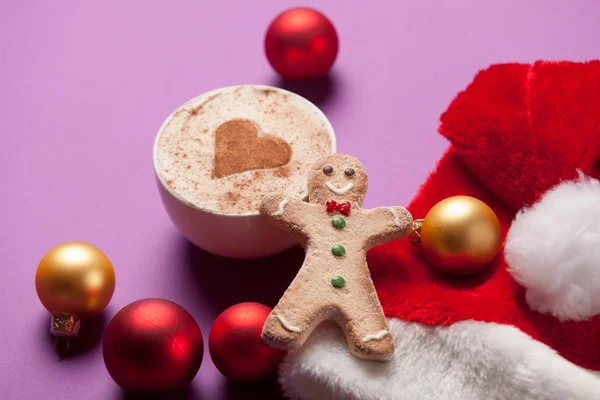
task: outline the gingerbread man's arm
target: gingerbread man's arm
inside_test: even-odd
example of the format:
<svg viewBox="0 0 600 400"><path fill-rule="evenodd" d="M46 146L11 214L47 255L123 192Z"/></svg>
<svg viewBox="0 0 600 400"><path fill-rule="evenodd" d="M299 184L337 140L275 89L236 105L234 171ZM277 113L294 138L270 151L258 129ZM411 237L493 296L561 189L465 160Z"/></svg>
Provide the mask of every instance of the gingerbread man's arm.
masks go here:
<svg viewBox="0 0 600 400"><path fill-rule="evenodd" d="M369 248L384 243L401 238L410 234L412 230L413 218L409 211L402 207L380 207L369 210L364 210L362 216L365 220L364 226L368 228L367 237L368 235L367 244Z"/></svg>
<svg viewBox="0 0 600 400"><path fill-rule="evenodd" d="M270 222L274 226L295 236L301 241L305 239L307 235L308 226L308 222L305 218L310 212L308 210L316 205L298 199L290 198L280 194L271 194L264 197L261 203L260 210L260 214Z"/></svg>

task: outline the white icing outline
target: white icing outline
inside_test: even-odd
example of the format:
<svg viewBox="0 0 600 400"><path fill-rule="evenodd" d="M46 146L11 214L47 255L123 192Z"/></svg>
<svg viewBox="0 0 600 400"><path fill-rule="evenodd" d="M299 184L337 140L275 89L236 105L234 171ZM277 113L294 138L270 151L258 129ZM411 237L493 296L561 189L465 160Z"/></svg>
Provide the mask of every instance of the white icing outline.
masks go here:
<svg viewBox="0 0 600 400"><path fill-rule="evenodd" d="M328 189L337 194L342 195L346 193L353 188L353 183L348 183L345 187L341 188L336 188L334 185L327 181L325 184L326 185Z"/></svg>
<svg viewBox="0 0 600 400"><path fill-rule="evenodd" d="M279 216L283 215L284 211L284 207L289 203L289 199L288 198L284 198L279 204L279 208L277 212L274 213L274 215Z"/></svg>
<svg viewBox="0 0 600 400"><path fill-rule="evenodd" d="M401 226L398 213L396 211L393 207L389 207L389 211L391 212L394 217L395 221L395 223L398 227L402 227Z"/></svg>
<svg viewBox="0 0 600 400"><path fill-rule="evenodd" d="M302 329L298 327L292 325L287 322L282 316L278 315L276 315L283 327L287 330L293 332L298 333L302 332Z"/></svg>
<svg viewBox="0 0 600 400"><path fill-rule="evenodd" d="M368 342L374 340L379 340L381 339L388 334L389 334L388 330L382 330L377 333L378 334L370 335L366 335L363 339L362 338L363 342Z"/></svg>

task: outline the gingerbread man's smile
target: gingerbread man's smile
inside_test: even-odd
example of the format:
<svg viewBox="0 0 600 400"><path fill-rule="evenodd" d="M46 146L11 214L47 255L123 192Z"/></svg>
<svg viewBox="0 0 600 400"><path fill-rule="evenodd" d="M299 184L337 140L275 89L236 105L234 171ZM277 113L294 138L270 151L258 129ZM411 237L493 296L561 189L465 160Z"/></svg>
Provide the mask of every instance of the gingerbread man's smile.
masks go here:
<svg viewBox="0 0 600 400"><path fill-rule="evenodd" d="M338 188L329 182L328 181L324 183L326 185L328 189L337 194L342 195L346 193L353 188L353 183L349 183L345 186L341 188Z"/></svg>

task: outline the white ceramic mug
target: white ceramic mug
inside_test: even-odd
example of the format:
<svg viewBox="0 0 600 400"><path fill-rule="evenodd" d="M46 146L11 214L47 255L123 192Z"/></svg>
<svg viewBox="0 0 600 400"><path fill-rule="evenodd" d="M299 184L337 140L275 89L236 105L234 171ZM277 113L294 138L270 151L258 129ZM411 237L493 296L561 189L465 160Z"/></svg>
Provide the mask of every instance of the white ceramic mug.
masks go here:
<svg viewBox="0 0 600 400"><path fill-rule="evenodd" d="M157 178L160 195L163 203L171 220L184 237L199 247L211 253L225 257L243 259L249 259L265 257L273 255L293 247L297 242L294 238L271 226L259 215L258 210L251 213L241 214L228 214L213 210L203 208L195 204L190 204L182 199L162 181L157 170L157 145L163 130L173 116L174 112L165 120L158 133L154 144L153 155L154 170ZM279 88L256 85L251 86L273 90L297 97L308 103L323 120L330 138L332 152L336 152L336 140L334 131L326 116L313 104L298 95ZM201 96L208 96L212 93L223 89L219 89Z"/></svg>

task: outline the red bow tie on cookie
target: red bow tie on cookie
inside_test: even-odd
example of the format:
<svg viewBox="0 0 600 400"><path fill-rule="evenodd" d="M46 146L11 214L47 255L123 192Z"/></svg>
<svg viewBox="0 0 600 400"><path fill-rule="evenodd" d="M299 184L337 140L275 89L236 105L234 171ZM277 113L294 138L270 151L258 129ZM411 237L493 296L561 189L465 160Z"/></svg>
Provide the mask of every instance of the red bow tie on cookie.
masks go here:
<svg viewBox="0 0 600 400"><path fill-rule="evenodd" d="M351 209L351 203L346 201L346 202L339 203L334 200L329 200L326 202L326 206L327 212L339 211L342 214L346 216L350 215Z"/></svg>

